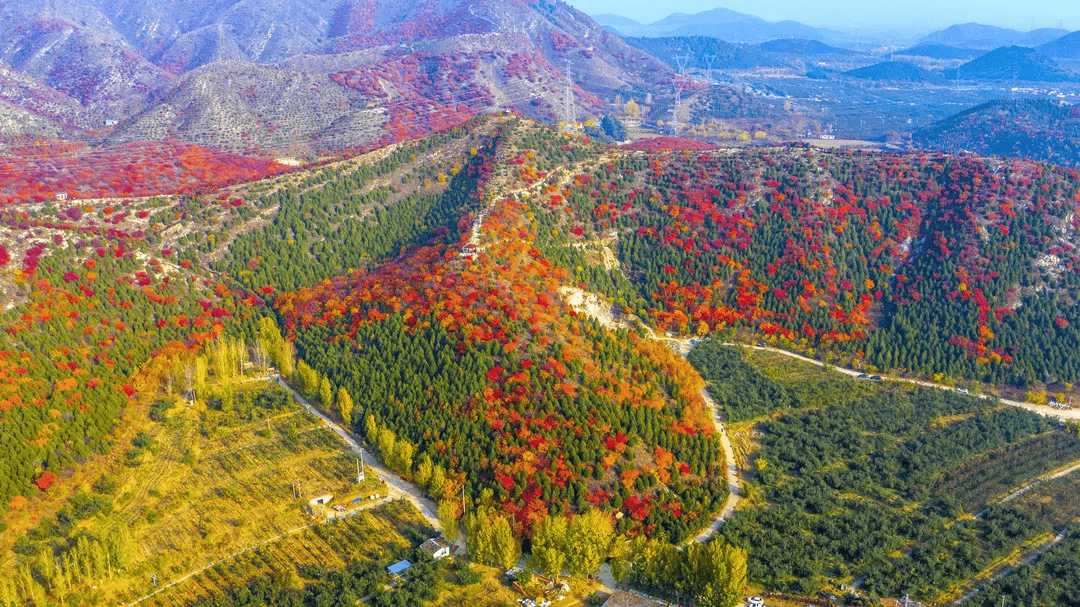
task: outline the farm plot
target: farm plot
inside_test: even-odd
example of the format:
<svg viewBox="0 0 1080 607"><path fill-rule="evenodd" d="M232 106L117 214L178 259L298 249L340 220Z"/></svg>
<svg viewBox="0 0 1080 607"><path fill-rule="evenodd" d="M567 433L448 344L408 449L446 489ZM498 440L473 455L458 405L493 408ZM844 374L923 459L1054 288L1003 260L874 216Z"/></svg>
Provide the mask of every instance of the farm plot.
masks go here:
<svg viewBox="0 0 1080 607"><path fill-rule="evenodd" d="M278 387L259 381L248 381L237 389L237 402L251 404L225 411L211 399L209 404L166 401L155 404L151 415L160 421L146 424L132 441L132 448L72 502L85 505L64 510L55 520L46 520L20 540L15 551L31 564L50 551L64 559L93 551L97 541L103 546L121 530L130 543L120 567L102 567L103 577L92 584L89 579L75 579L67 595L73 599L97 597L101 600L133 600L146 593L146 582L155 574L161 585L324 519L308 514L308 502L314 495L333 495L339 503L355 509L352 499L387 492L376 474L368 468L364 483L356 483L357 464L338 437L320 421L302 410ZM335 554L364 556L356 547L336 546ZM81 536L88 538L87 549L77 548ZM378 503L365 499L358 503L370 508ZM350 529L363 527L351 522Z"/></svg>
<svg viewBox="0 0 1080 607"><path fill-rule="evenodd" d="M781 409L757 407L757 417L729 427L745 464L753 464L746 495L753 496L720 530L727 541L748 549L751 580L770 590L809 594L847 584L880 596L910 596L932 601L946 598L952 587L979 574L1053 529L1073 514L1066 498L1037 508L1014 501L990 508L976 520L948 494L957 493L966 503L983 505L1075 459L1080 447L1076 436L1037 416L957 393L891 384L859 383L818 368L790 369L809 364L778 361L766 353L753 352L733 366L753 366L740 372L765 376L802 402ZM771 375L780 364L787 369L782 378ZM992 478L971 480L980 473ZM1035 490L1022 499L1033 501ZM1050 483L1037 487L1050 491Z"/></svg>
<svg viewBox="0 0 1080 607"><path fill-rule="evenodd" d="M1080 460L1080 441L1065 432L1054 432L1030 438L1014 446L995 451L967 462L945 473L935 482L932 494L938 497L951 496L965 511L974 513L1033 479L1058 468Z"/></svg>
<svg viewBox="0 0 1080 607"><path fill-rule="evenodd" d="M1026 512L1033 516L1047 520L1056 528L1064 527L1080 518L1080 473L1074 473L1059 478L1047 481L1021 497L1015 502L1015 507Z"/></svg>
<svg viewBox="0 0 1080 607"><path fill-rule="evenodd" d="M181 607L203 600L223 596L257 578L272 576L287 580L293 585L324 578L330 571L338 571L346 567L386 561L408 549L430 533L422 517L407 501L401 500L383 504L375 508L324 524L316 524L215 563L204 571L167 590L155 595L145 603L155 607Z"/></svg>

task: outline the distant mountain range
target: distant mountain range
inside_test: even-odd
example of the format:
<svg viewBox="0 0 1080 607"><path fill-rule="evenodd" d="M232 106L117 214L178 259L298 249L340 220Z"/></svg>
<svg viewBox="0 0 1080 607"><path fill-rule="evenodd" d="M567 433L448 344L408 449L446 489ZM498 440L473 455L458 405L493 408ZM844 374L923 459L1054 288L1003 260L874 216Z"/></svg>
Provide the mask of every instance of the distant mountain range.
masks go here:
<svg viewBox="0 0 1080 607"><path fill-rule="evenodd" d="M174 138L217 147L285 151L326 147L349 147L417 136L496 108L510 108L539 119L554 120L561 103L567 61L574 76L579 106L591 114L613 90L646 88L669 77L670 67L620 39L564 3L545 0L207 0L19 0L0 7L0 138L17 135L54 136L60 133L105 142Z"/></svg>
<svg viewBox="0 0 1080 607"><path fill-rule="evenodd" d="M985 155L992 154L1027 158L1070 166L1080 166L1080 107L1046 100L996 100L965 111L940 121L913 134L913 143L921 148L956 152L965 150Z"/></svg>
<svg viewBox="0 0 1080 607"><path fill-rule="evenodd" d="M628 37L623 39L629 44L644 51L666 63L673 68L679 69L678 57L685 57L683 68L701 71L711 68L718 69L751 69L756 67L803 66L805 61L841 60L860 56L859 52L833 47L816 40L794 39L784 39L774 40L755 45L732 43L708 36L681 36L677 37Z"/></svg>
<svg viewBox="0 0 1080 607"><path fill-rule="evenodd" d="M946 75L951 79L982 80L1010 80L1044 82L1062 82L1076 80L1077 75L1057 65L1052 59L1032 48L1010 46L996 49L965 63L956 69L947 71Z"/></svg>
<svg viewBox="0 0 1080 607"><path fill-rule="evenodd" d="M1068 34L1042 45L1037 47L1039 51L1051 57L1060 58L1076 59L1080 58L1080 31L1076 31Z"/></svg>
<svg viewBox="0 0 1080 607"><path fill-rule="evenodd" d="M675 13L651 24L644 24L622 16L608 14L594 15L596 22L619 35L633 37L671 37L708 36L731 42L738 42L755 44L772 40L788 38L819 40L828 40L836 37L836 33L829 30L814 27L790 20L772 22L750 15L723 8L717 8L693 14Z"/></svg>
<svg viewBox="0 0 1080 607"><path fill-rule="evenodd" d="M918 45L934 45L973 49L989 50L1005 46L1017 46L1034 47L1048 43L1069 33L1068 30L1049 28L1038 29L1027 32L975 23L954 25L932 33L919 40Z"/></svg>

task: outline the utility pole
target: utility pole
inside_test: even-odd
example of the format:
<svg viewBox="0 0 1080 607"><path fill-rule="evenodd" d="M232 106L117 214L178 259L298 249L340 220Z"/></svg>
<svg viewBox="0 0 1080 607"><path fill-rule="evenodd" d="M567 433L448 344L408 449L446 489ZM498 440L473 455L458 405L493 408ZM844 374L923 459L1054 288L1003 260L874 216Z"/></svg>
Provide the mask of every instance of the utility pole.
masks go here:
<svg viewBox="0 0 1080 607"><path fill-rule="evenodd" d="M462 513L460 519L462 528L459 529L465 549L466 554L468 549L467 542L467 533L468 527L465 523L465 486L463 482L462 491Z"/></svg>

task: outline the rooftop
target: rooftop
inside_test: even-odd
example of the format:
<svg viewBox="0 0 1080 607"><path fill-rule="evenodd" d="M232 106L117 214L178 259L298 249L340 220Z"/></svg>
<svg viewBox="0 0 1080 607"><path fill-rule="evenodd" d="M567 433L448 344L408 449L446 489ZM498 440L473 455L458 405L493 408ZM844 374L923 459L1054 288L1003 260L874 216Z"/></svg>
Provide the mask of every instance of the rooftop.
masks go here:
<svg viewBox="0 0 1080 607"><path fill-rule="evenodd" d="M420 549L432 555L438 551L449 547L447 543L438 538L432 538L425 541L420 547Z"/></svg>

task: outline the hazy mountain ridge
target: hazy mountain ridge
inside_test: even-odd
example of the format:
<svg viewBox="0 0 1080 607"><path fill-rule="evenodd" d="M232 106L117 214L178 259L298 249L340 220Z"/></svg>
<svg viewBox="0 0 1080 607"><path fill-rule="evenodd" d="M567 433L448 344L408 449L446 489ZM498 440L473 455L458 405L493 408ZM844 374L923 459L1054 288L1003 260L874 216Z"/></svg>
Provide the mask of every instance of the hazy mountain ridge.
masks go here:
<svg viewBox="0 0 1080 607"><path fill-rule="evenodd" d="M1061 165L1080 166L1080 107L1044 100L999 100L984 104L957 114L914 133L913 142L919 147L950 152L970 151L986 155L997 155L1030 158Z"/></svg>
<svg viewBox="0 0 1080 607"><path fill-rule="evenodd" d="M873 80L883 80L917 82L933 82L943 80L940 73L921 68L911 63L896 61L887 61L860 68L847 71L843 73L850 77Z"/></svg>
<svg viewBox="0 0 1080 607"><path fill-rule="evenodd" d="M919 45L940 45L988 50L1004 46L1022 46L1035 47L1049 42L1067 34L1068 30L1052 28L1044 28L1023 32L1016 30L971 22L964 24L957 24L927 35L919 40Z"/></svg>
<svg viewBox="0 0 1080 607"><path fill-rule="evenodd" d="M933 59L952 60L961 59L968 60L973 59L984 53L981 49L969 49L952 46L935 44L920 44L913 47L895 52L896 55L930 58Z"/></svg>
<svg viewBox="0 0 1080 607"><path fill-rule="evenodd" d="M998 48L972 60L947 73L950 78L985 80L1009 80L1051 82L1062 82L1075 80L1077 75L1059 66L1050 58L1033 48L1011 46Z"/></svg>
<svg viewBox="0 0 1080 607"><path fill-rule="evenodd" d="M1060 58L1080 58L1080 31L1076 31L1068 34L1037 47L1039 51L1051 57Z"/></svg>
<svg viewBox="0 0 1080 607"><path fill-rule="evenodd" d="M631 19L611 14L595 16L599 23L621 35L633 37L674 37L707 36L730 42L759 43L777 39L790 38L823 40L836 37L833 32L790 20L771 22L758 17L724 8L717 8L692 14L674 13L651 24L641 24Z"/></svg>

